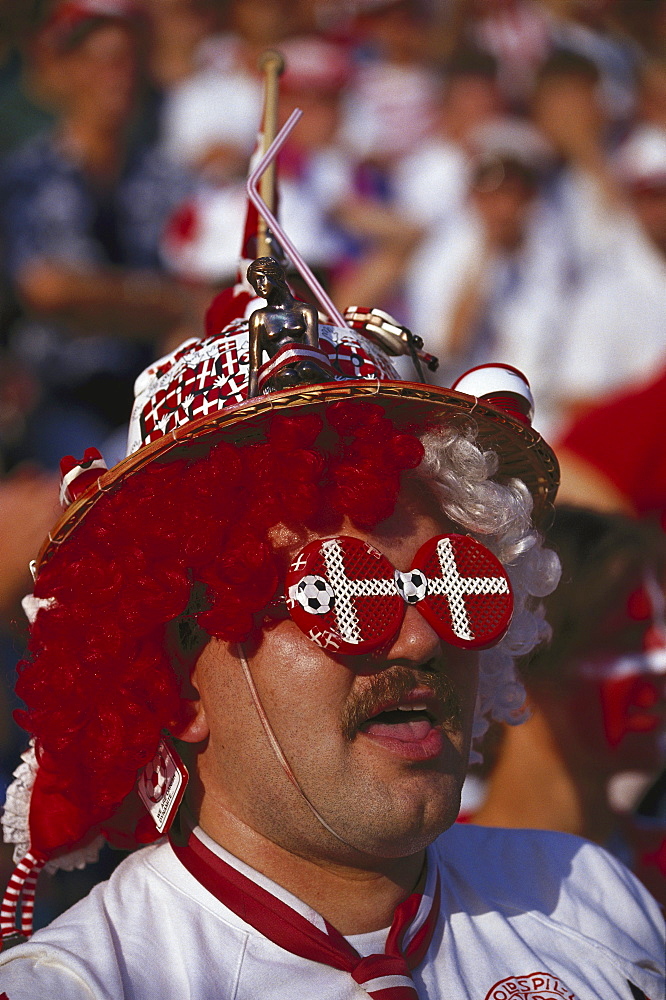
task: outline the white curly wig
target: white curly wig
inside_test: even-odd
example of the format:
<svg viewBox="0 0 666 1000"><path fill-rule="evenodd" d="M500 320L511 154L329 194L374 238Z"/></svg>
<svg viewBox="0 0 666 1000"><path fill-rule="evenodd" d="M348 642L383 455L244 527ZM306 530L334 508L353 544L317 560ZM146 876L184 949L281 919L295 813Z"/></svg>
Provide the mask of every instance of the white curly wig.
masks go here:
<svg viewBox="0 0 666 1000"><path fill-rule="evenodd" d="M482 452L476 443L476 428L472 419L464 419L427 431L421 438L425 448L425 456L416 474L427 481L441 500L443 510L449 518L478 538L497 556L507 570L514 594L514 614L508 631L499 644L480 653L479 685L473 732L473 744L480 740L488 728L490 719L514 725L526 720L525 691L515 671L515 658L528 653L551 636L540 599L556 589L560 575L560 562L555 552L543 547L542 537L532 524L532 497L521 480L514 479L505 484L493 480L498 467L497 455L492 451ZM469 763L479 763L482 756L473 747Z"/></svg>

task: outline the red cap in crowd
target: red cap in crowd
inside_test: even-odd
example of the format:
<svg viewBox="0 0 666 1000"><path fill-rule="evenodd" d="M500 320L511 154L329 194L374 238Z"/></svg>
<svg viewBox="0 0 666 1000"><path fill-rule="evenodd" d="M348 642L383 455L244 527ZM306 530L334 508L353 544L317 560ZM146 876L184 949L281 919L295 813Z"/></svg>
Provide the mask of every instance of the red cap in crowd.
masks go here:
<svg viewBox="0 0 666 1000"><path fill-rule="evenodd" d="M65 0L54 8L44 25L40 33L41 40L54 49L63 52L76 47L85 37L92 26L101 21L121 21L125 23L136 21L139 15L139 10L134 0Z"/></svg>

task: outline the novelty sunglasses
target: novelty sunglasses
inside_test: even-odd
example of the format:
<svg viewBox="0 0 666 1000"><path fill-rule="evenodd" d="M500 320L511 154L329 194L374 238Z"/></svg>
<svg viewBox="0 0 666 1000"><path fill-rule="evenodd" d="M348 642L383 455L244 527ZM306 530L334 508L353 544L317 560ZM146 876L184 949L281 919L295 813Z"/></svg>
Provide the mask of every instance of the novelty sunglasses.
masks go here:
<svg viewBox="0 0 666 1000"><path fill-rule="evenodd" d="M408 604L413 604L442 640L452 645L468 649L482 649L497 644L508 630L513 610L513 597L508 577L500 561L482 544L467 535L447 534L429 539L417 552L411 569L405 572L398 571L384 554L360 538L343 535L313 541L303 548L292 561L286 575L286 602L291 618L310 639L326 650L342 654L367 654L389 647L398 635Z"/></svg>

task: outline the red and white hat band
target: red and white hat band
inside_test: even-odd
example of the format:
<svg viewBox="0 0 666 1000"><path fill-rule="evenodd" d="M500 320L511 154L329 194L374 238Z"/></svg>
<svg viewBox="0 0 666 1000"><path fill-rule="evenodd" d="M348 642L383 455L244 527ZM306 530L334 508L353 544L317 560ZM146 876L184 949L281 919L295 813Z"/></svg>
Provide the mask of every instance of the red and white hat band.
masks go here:
<svg viewBox="0 0 666 1000"><path fill-rule="evenodd" d="M321 368L329 372L332 376L343 377L340 372L335 370L331 365L328 354L317 348L307 345L302 345L294 343L290 343L282 346L275 355L261 366L258 373L258 387L262 391L270 379L284 366L302 361L313 361ZM334 354L334 350L330 344L331 352Z"/></svg>
<svg viewBox="0 0 666 1000"><path fill-rule="evenodd" d="M513 608L511 587L503 566L489 550L469 536L452 534L431 538L417 553L412 568L406 572L396 570L385 556L368 543L350 535L313 541L295 557L286 576L287 603L291 617L306 635L322 647L338 653L361 654L384 648L394 640L400 629L407 604L414 604L438 635L446 642L464 648L483 648L498 643L509 626Z"/></svg>

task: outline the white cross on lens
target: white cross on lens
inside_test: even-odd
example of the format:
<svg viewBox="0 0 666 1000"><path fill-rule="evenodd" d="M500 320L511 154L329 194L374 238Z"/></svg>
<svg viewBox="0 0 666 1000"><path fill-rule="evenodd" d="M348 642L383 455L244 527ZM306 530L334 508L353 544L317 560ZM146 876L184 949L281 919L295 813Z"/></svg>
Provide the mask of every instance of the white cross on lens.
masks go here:
<svg viewBox="0 0 666 1000"><path fill-rule="evenodd" d="M309 638L324 648L331 648L336 651L339 647L339 642L334 635L328 632L323 632L313 628L308 634Z"/></svg>
<svg viewBox="0 0 666 1000"><path fill-rule="evenodd" d="M470 628L470 624L464 599L465 595L493 594L509 594L508 581L503 577L463 577L459 574L450 538L441 538L437 544L437 554L443 578L428 579L428 595L444 595L447 599L451 615L453 632L461 639L473 641L475 637Z"/></svg>
<svg viewBox="0 0 666 1000"><path fill-rule="evenodd" d="M298 554L296 561L292 565L291 569L294 571L304 568L307 562L302 552Z"/></svg>
<svg viewBox="0 0 666 1000"><path fill-rule="evenodd" d="M342 547L338 539L331 539L324 542L321 547L330 584L335 594L335 615L341 637L348 643L359 644L362 640L361 628L353 601L353 597L368 596L394 596L397 592L393 579L350 579L346 574Z"/></svg>

